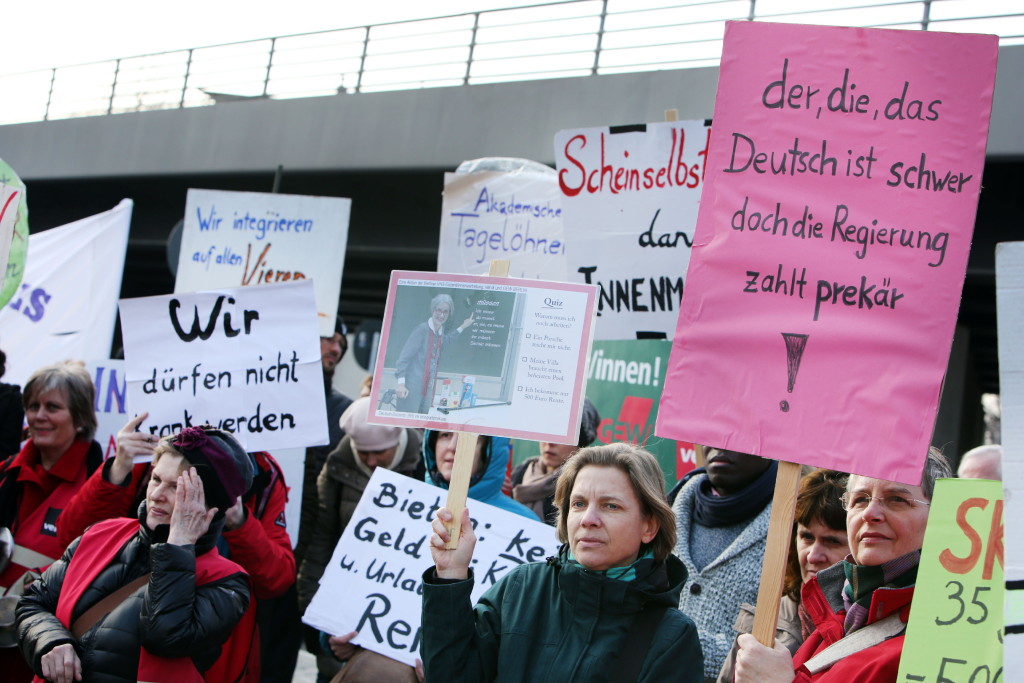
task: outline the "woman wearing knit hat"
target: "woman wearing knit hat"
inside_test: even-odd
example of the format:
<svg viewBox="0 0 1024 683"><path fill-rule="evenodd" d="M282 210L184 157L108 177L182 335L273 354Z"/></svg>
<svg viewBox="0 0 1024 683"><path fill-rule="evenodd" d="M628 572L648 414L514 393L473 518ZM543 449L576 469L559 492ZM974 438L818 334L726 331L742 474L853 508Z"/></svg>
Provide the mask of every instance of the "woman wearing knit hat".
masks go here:
<svg viewBox="0 0 1024 683"><path fill-rule="evenodd" d="M92 526L26 591L17 611L18 644L39 678L64 683L77 680L170 682L258 680L258 666L249 666L255 645L255 619L248 578L241 567L219 555L215 544L224 522L224 512L252 485L252 463L242 447L227 433L208 427L191 427L162 440L154 453L152 475L136 518L111 519Z"/></svg>

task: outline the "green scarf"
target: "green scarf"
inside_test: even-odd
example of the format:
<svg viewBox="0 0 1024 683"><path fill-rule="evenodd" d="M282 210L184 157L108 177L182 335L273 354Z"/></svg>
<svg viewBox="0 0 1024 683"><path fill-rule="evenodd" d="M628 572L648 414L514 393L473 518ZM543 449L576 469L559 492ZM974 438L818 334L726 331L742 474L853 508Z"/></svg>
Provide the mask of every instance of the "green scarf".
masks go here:
<svg viewBox="0 0 1024 683"><path fill-rule="evenodd" d="M635 580L637 575L637 564L643 560L653 559L653 552L649 550L644 552L630 565L623 567L613 567L606 570L590 570L575 560L571 550L567 544L566 549L568 561L579 567L588 571L614 579L629 582Z"/></svg>

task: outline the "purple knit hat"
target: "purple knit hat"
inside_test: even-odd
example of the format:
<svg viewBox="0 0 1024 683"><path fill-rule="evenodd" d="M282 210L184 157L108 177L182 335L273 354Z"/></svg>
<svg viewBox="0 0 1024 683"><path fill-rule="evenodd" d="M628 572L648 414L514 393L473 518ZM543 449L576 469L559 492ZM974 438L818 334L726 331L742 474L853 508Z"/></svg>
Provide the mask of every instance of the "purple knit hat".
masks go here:
<svg viewBox="0 0 1024 683"><path fill-rule="evenodd" d="M227 433L213 427L187 427L171 439L171 443L197 471L203 483L207 507L215 507L222 512L233 506L237 498L245 494L251 486L254 475L253 465L248 455L237 441Z"/></svg>

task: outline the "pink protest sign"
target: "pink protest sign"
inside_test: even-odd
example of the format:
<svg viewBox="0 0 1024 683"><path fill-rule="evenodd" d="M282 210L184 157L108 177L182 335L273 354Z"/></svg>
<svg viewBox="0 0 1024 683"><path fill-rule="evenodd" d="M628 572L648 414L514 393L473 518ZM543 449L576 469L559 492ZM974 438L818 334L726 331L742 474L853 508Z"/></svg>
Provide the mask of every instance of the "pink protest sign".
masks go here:
<svg viewBox="0 0 1024 683"><path fill-rule="evenodd" d="M959 303L982 176L998 46L995 36L736 22L727 26L705 188L656 433L662 436L909 483L918 483L930 438Z"/></svg>

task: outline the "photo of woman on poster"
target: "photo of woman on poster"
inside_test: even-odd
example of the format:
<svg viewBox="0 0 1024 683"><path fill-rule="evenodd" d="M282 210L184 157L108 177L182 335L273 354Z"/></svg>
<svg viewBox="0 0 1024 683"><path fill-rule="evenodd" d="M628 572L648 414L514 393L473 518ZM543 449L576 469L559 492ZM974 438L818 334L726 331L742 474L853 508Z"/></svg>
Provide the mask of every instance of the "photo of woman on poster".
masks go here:
<svg viewBox="0 0 1024 683"><path fill-rule="evenodd" d="M395 374L397 381L396 394L398 411L425 414L430 410L441 355L465 329L473 325L474 319L472 312L458 327L453 328L449 320L454 310L454 301L449 294L437 294L430 302L431 315L428 319L414 327L403 347L396 365Z"/></svg>

